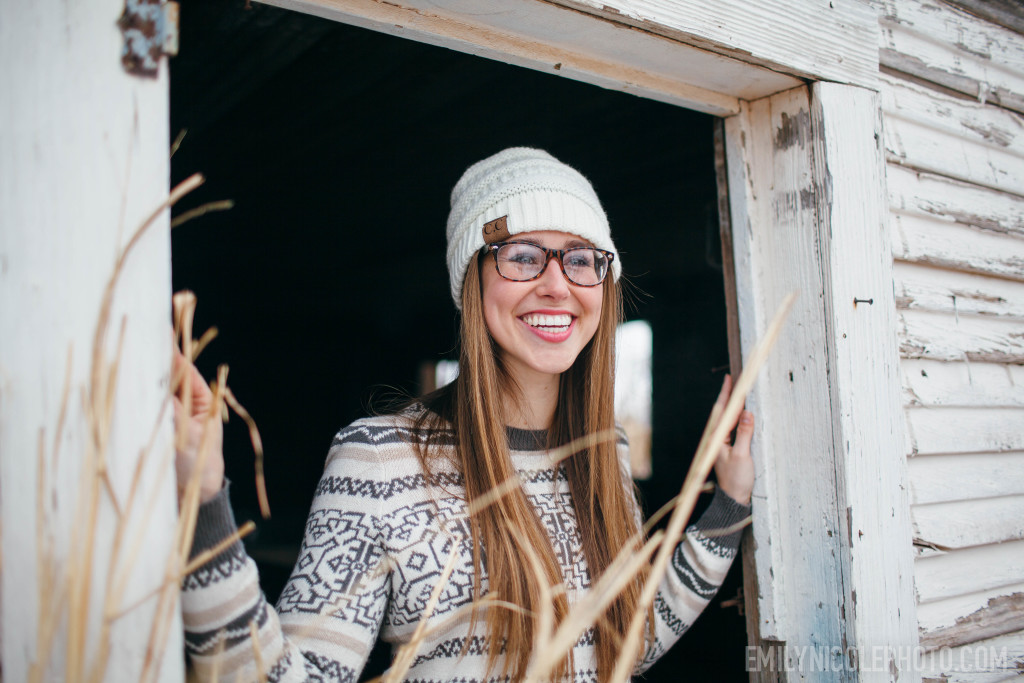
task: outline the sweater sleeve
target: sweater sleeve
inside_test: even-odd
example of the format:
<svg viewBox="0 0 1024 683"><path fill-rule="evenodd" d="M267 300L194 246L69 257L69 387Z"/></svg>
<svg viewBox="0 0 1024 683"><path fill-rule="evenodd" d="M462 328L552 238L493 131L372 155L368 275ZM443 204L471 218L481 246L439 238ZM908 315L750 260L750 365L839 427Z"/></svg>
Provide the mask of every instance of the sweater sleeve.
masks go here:
<svg viewBox="0 0 1024 683"><path fill-rule="evenodd" d="M336 437L311 507L297 563L275 609L270 607L260 589L256 566L239 541L185 578L181 594L187 650L198 680L237 680L258 680L263 673L269 681L356 681L375 642L386 609L388 578L384 547L379 530L379 497L366 496L351 482L381 481L381 465L373 448L367 449L347 437L359 433L349 428ZM235 526L226 490L201 507L193 550L193 556L234 532ZM258 635L258 647L250 633L254 624Z"/></svg>
<svg viewBox="0 0 1024 683"><path fill-rule="evenodd" d="M684 537L677 546L654 601L655 639L638 668L638 673L647 669L688 630L719 589L737 553L742 533L741 529L724 535L718 532L741 521L750 514L750 507L737 502L720 490L716 490L710 505L696 523L689 526Z"/></svg>

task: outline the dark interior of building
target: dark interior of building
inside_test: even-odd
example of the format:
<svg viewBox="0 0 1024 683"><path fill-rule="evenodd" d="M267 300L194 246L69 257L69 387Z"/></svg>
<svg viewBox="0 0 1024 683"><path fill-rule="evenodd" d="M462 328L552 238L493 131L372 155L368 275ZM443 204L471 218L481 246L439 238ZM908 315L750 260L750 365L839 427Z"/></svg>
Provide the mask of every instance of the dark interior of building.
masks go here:
<svg viewBox="0 0 1024 683"><path fill-rule="evenodd" d="M172 231L174 289L192 289L198 297L197 333L215 325L220 333L197 363L207 378L223 363L230 365L229 385L260 427L266 453L266 479L273 516L246 540L272 603L283 585L298 551L307 510L332 436L339 428L396 396L417 394L421 364L455 356L457 315L448 290L444 233L450 189L467 165L511 145L541 147L585 173L603 200L628 281L627 318L648 320L653 330L653 478L638 483L648 514L678 492L728 362L713 156L713 118L692 111L497 62L243 0L183 0L180 54L171 61L171 136L187 130L172 158L172 184L200 171L207 182L175 207L175 216L214 200L231 199L235 206L190 220ZM647 680L744 680L745 621L737 608L720 603L735 598L741 581L738 561L725 586L691 631L646 675ZM226 427L227 470L237 519L258 519L251 449L244 423L234 418Z"/></svg>

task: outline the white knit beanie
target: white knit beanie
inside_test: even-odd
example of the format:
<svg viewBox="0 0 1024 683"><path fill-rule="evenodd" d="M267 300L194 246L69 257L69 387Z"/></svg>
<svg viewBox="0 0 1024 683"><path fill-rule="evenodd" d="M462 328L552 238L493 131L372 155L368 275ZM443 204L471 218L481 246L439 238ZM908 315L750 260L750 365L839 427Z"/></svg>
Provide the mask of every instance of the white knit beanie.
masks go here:
<svg viewBox="0 0 1024 683"><path fill-rule="evenodd" d="M487 243L529 231L552 230L574 234L588 241L596 247L613 253L612 274L616 281L621 271L618 254L612 241L607 217L590 183L582 174L540 149L517 147L507 149L474 164L466 170L452 191L450 212L447 224L447 260L451 291L456 307L461 309L461 291L466 269L473 255Z"/></svg>

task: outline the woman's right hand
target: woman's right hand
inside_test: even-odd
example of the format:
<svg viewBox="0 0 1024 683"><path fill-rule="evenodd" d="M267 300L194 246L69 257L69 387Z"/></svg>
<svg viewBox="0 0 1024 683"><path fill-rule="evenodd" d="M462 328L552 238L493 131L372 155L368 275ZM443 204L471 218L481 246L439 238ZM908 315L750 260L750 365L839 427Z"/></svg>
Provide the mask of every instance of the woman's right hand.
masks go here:
<svg viewBox="0 0 1024 683"><path fill-rule="evenodd" d="M224 462L222 449L223 429L219 406L215 408L213 392L194 365L175 347L172 368L172 376L177 382L177 388L173 397L176 452L176 472L178 485L179 501L199 462L200 448L204 449L206 453L200 476L200 502L206 502L216 496L223 486L224 476ZM191 400L190 412L186 415L185 404L186 376L190 377L189 388Z"/></svg>

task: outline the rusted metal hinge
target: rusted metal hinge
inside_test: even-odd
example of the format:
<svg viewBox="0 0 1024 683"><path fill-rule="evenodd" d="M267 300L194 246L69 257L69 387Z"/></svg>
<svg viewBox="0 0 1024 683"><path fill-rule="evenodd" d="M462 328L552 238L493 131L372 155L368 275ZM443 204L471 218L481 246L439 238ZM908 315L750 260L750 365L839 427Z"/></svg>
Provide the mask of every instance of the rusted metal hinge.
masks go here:
<svg viewBox="0 0 1024 683"><path fill-rule="evenodd" d="M177 2L161 2L161 0L125 0L125 9L117 23L124 36L124 44L121 57L122 64L126 71L133 74L152 77L156 76L161 55L175 56L178 51L178 26L179 6Z"/></svg>

